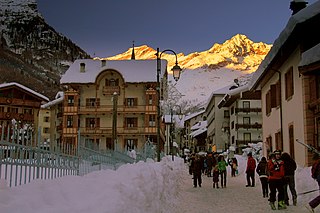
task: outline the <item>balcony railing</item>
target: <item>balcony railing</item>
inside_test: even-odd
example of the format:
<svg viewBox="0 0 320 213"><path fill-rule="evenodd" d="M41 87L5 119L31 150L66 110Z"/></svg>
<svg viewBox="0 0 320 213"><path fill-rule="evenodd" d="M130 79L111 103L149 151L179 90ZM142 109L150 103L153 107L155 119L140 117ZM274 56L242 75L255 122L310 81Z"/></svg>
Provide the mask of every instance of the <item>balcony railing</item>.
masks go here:
<svg viewBox="0 0 320 213"><path fill-rule="evenodd" d="M120 87L118 86L104 86L103 89L103 95L112 95L116 92L119 96L120 92Z"/></svg>
<svg viewBox="0 0 320 213"><path fill-rule="evenodd" d="M256 124L235 124L235 128L238 130L239 129L260 129L262 128L262 124L254 123Z"/></svg>
<svg viewBox="0 0 320 213"><path fill-rule="evenodd" d="M132 112L136 113L155 112L156 112L156 107L148 106L148 107L145 105L127 106L123 105L118 105L117 108L117 112L120 113L128 113ZM113 110L113 105L100 105L98 106L93 107L91 106L80 106L79 109L78 113L80 114L97 113L111 113Z"/></svg>
<svg viewBox="0 0 320 213"><path fill-rule="evenodd" d="M257 113L261 113L262 109L261 111L261 108L235 108L235 113L252 113L250 112Z"/></svg>
<svg viewBox="0 0 320 213"><path fill-rule="evenodd" d="M156 131L151 131L154 130L149 128L151 127L117 127L117 135L134 134L145 134L156 133ZM81 134L94 135L102 135L100 134L112 135L112 127L81 127L80 130Z"/></svg>

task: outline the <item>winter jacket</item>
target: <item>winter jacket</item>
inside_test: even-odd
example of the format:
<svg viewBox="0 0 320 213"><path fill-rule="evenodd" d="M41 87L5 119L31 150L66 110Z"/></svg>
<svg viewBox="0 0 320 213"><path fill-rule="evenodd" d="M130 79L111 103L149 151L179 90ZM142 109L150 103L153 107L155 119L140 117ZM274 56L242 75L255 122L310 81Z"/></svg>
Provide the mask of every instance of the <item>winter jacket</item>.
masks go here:
<svg viewBox="0 0 320 213"><path fill-rule="evenodd" d="M318 159L318 160L314 162L311 168L311 174L312 178L318 181L319 183L320 181L320 159Z"/></svg>
<svg viewBox="0 0 320 213"><path fill-rule="evenodd" d="M256 171L261 179L263 177L268 177L268 165L266 161L260 161L258 164Z"/></svg>
<svg viewBox="0 0 320 213"><path fill-rule="evenodd" d="M192 168L193 174L197 175L201 175L201 172L203 168L203 164L201 160L199 159L194 159L192 162L191 166Z"/></svg>
<svg viewBox="0 0 320 213"><path fill-rule="evenodd" d="M268 165L269 177L268 176L269 181L272 180L280 180L284 178L284 162L282 160L278 160L272 159L268 161Z"/></svg>
<svg viewBox="0 0 320 213"><path fill-rule="evenodd" d="M296 171L297 166L296 162L291 158L289 154L285 153L283 153L282 158L282 159L284 163L285 176L293 176L295 173L295 169Z"/></svg>
<svg viewBox="0 0 320 213"><path fill-rule="evenodd" d="M226 169L228 165L226 161L224 160L222 160L218 162L218 168L219 172L224 171L226 171Z"/></svg>
<svg viewBox="0 0 320 213"><path fill-rule="evenodd" d="M247 160L247 164L246 173L251 172L253 172L253 174L256 168L256 163L255 159L251 156L249 156Z"/></svg>

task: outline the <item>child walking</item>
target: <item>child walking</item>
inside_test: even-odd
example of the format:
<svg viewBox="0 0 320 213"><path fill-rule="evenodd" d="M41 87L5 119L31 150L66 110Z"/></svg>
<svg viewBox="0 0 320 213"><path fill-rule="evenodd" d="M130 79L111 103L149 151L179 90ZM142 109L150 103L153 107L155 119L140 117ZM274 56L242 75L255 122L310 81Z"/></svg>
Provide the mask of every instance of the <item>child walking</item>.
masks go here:
<svg viewBox="0 0 320 213"><path fill-rule="evenodd" d="M213 175L212 173L213 177L213 188L219 188L218 184L219 182L219 172L218 165L216 165L213 170Z"/></svg>

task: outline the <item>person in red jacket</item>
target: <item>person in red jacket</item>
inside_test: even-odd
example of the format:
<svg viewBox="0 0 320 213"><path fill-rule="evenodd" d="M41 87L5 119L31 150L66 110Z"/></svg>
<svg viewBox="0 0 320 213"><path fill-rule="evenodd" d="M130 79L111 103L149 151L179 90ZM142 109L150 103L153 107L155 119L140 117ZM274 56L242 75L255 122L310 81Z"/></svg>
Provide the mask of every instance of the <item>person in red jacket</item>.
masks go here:
<svg viewBox="0 0 320 213"><path fill-rule="evenodd" d="M247 165L246 170L246 175L247 183L246 187L251 187L249 186L254 187L255 185L255 176L256 162L254 158L252 157L252 153L248 153Z"/></svg>
<svg viewBox="0 0 320 213"><path fill-rule="evenodd" d="M281 159L281 151L279 150L275 150L270 156L270 158L268 162L268 166L269 176L268 178L269 182L270 194L269 200L271 208L274 210L276 209L275 205L275 201L278 200L278 209L286 209L286 207L284 199L284 177L285 173L284 168L284 163ZM278 191L277 199L276 200L276 195Z"/></svg>

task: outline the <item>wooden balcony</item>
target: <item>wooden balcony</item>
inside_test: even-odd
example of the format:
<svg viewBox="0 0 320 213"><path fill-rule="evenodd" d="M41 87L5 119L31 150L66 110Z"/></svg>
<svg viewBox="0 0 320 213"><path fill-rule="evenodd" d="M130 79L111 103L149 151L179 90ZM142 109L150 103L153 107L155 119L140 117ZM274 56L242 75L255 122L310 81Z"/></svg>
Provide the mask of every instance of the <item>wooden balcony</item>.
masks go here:
<svg viewBox="0 0 320 213"><path fill-rule="evenodd" d="M116 92L119 96L120 92L120 86L104 86L103 89L103 95L112 95Z"/></svg>
<svg viewBox="0 0 320 213"><path fill-rule="evenodd" d="M78 113L81 114L95 114L112 113L113 111L113 106L111 105L100 105L98 106L93 106L95 107L89 106L80 106L79 109ZM146 107L145 105L129 106L122 105L118 105L117 110L118 113L141 113L154 112L156 111L152 111L157 108L155 106L151 107L151 106Z"/></svg>
<svg viewBox="0 0 320 213"><path fill-rule="evenodd" d="M20 106L36 108L40 108L41 102L38 102L29 100L25 100L21 99L13 98L0 97L0 105L16 106Z"/></svg>
<svg viewBox="0 0 320 213"><path fill-rule="evenodd" d="M261 113L262 109L261 111L261 108L235 108L235 113Z"/></svg>
<svg viewBox="0 0 320 213"><path fill-rule="evenodd" d="M18 121L23 121L32 122L33 124L34 120L34 115L28 114L19 113L7 112L0 112L0 120L10 120L14 119Z"/></svg>
<svg viewBox="0 0 320 213"><path fill-rule="evenodd" d="M262 124L254 123L256 124L235 124L235 126L236 130L241 129L260 129L262 128Z"/></svg>

